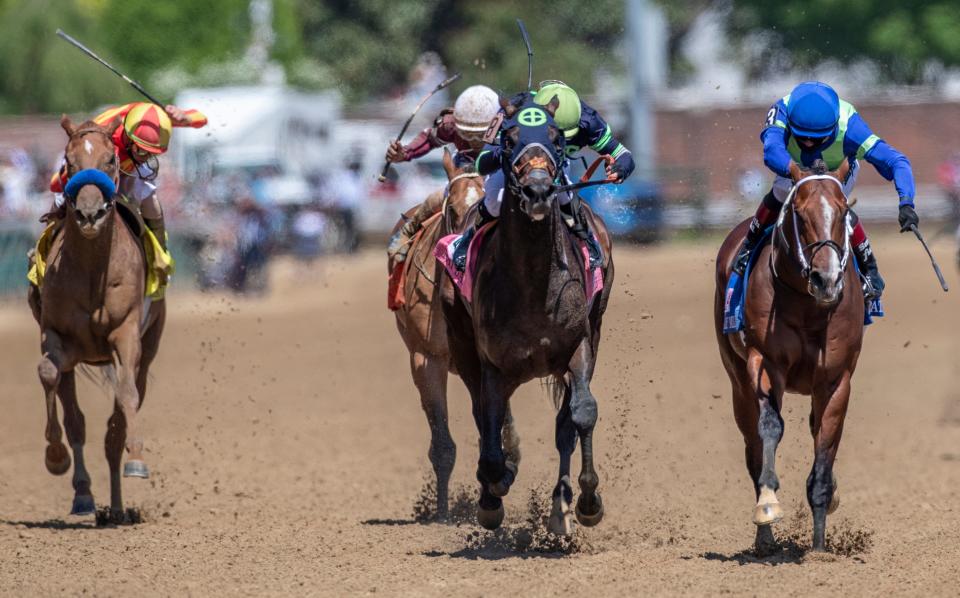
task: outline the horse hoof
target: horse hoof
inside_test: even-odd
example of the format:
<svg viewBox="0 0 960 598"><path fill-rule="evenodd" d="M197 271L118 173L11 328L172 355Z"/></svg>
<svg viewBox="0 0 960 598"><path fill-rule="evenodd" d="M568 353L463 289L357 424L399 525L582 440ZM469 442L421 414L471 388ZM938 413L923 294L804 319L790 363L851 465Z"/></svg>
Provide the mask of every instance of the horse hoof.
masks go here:
<svg viewBox="0 0 960 598"><path fill-rule="evenodd" d="M63 475L70 469L71 463L71 458L64 444L51 444L47 446L45 453L45 463L46 467L51 474L58 475Z"/></svg>
<svg viewBox="0 0 960 598"><path fill-rule="evenodd" d="M779 522L783 519L783 511L781 505L777 502L770 502L756 505L753 518L753 523L758 526L767 525Z"/></svg>
<svg viewBox="0 0 960 598"><path fill-rule="evenodd" d="M145 479L149 478L149 472L148 468L144 462L139 460L131 460L124 463L123 477L132 477Z"/></svg>
<svg viewBox="0 0 960 598"><path fill-rule="evenodd" d="M500 527L505 515L505 511L502 503L497 509L489 510L478 507L478 513L477 515L479 524L487 530L495 530Z"/></svg>
<svg viewBox="0 0 960 598"><path fill-rule="evenodd" d="M90 495L75 495L70 515L82 516L94 514L96 513L96 506L93 497Z"/></svg>
<svg viewBox="0 0 960 598"><path fill-rule="evenodd" d="M578 500L575 509L576 518L580 524L586 527L594 527L602 521L604 513L604 509L602 501L599 494L595 494L596 510L594 513L585 513L583 509L583 495Z"/></svg>
<svg viewBox="0 0 960 598"><path fill-rule="evenodd" d="M505 484L503 480L500 481L492 484L491 483L488 487L490 493L494 496L499 498L503 498L508 494L509 490L509 485Z"/></svg>

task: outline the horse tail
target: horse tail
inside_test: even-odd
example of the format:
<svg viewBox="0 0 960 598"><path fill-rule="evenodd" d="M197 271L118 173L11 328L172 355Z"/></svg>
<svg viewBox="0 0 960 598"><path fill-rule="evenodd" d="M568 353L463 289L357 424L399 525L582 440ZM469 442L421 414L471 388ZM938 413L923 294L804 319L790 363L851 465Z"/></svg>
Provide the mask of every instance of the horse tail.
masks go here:
<svg viewBox="0 0 960 598"><path fill-rule="evenodd" d="M113 363L104 365L95 365L81 364L76 367L82 376L96 385L107 390L113 390L115 394L118 384L118 379L115 366Z"/></svg>
<svg viewBox="0 0 960 598"><path fill-rule="evenodd" d="M546 387L551 399L555 410L559 411L562 405L563 400L566 393L568 384L565 375L553 375L549 377L542 379L542 384Z"/></svg>

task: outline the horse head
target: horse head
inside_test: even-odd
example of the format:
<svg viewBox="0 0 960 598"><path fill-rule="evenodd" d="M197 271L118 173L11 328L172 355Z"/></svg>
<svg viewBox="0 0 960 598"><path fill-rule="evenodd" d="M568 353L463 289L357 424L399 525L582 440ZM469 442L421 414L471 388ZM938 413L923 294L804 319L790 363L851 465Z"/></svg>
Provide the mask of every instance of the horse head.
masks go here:
<svg viewBox="0 0 960 598"><path fill-rule="evenodd" d="M444 147L443 156L443 166L448 178L448 182L445 203L445 207L450 209L443 215L447 220L447 231L458 229L468 209L484 197L483 177L471 168L457 168L448 150Z"/></svg>
<svg viewBox="0 0 960 598"><path fill-rule="evenodd" d="M813 296L819 305L827 306L836 304L843 289L845 272L851 251L848 233L849 208L843 189L843 182L849 173L850 165L846 159L835 172L828 172L823 162L818 160L811 170L804 171L795 163L791 164L791 176L794 186L783 207L777 225L781 242L787 247L800 267L800 275L805 280L808 293Z"/></svg>
<svg viewBox="0 0 960 598"><path fill-rule="evenodd" d="M500 143L502 150L501 166L505 174L506 185L510 193L506 194L504 201L519 201L518 208L533 221L542 221L552 210L560 175L566 140L554 121L554 116L559 105L559 99L555 97L548 105L541 106L528 99L520 103L512 103L505 99L500 99L504 114Z"/></svg>
<svg viewBox="0 0 960 598"><path fill-rule="evenodd" d="M119 159L111 137L114 132L123 123L119 117L104 126L88 121L76 127L65 114L61 120L61 125L69 138L64 152L68 181L64 189L68 216L73 218L84 238L93 239L99 235L112 215L119 174Z"/></svg>

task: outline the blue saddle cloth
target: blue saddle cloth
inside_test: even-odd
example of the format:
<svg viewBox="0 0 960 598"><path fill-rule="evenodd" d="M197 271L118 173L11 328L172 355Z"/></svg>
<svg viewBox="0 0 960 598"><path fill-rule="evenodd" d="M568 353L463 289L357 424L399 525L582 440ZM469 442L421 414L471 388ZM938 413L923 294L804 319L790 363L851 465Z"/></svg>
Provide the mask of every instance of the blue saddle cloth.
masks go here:
<svg viewBox="0 0 960 598"><path fill-rule="evenodd" d="M744 311L747 285L751 272L762 250L771 236L772 226L765 231L764 236L753 251L748 261L747 267L743 276L734 271L730 276L725 292L723 323L723 333L728 334L741 331L744 326ZM864 315L864 325L870 325L875 317L883 317L885 313L880 299L874 299L867 304ZM855 257L853 261L859 279L861 273Z"/></svg>

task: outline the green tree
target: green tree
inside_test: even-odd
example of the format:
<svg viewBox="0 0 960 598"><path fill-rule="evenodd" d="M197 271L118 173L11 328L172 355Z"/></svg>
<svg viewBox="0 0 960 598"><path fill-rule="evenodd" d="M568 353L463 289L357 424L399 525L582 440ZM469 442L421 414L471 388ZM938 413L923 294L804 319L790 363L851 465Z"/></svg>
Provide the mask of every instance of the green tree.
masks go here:
<svg viewBox="0 0 960 598"><path fill-rule="evenodd" d="M913 83L922 80L925 66L931 63L953 66L960 65L960 11L955 0L784 0L773 5L763 0L735 0L730 15L731 30L737 38L765 41L763 52L753 54L748 65L753 76L762 76L781 68L792 66L809 67L827 59L845 62L864 60L872 61L885 76L897 82Z"/></svg>

